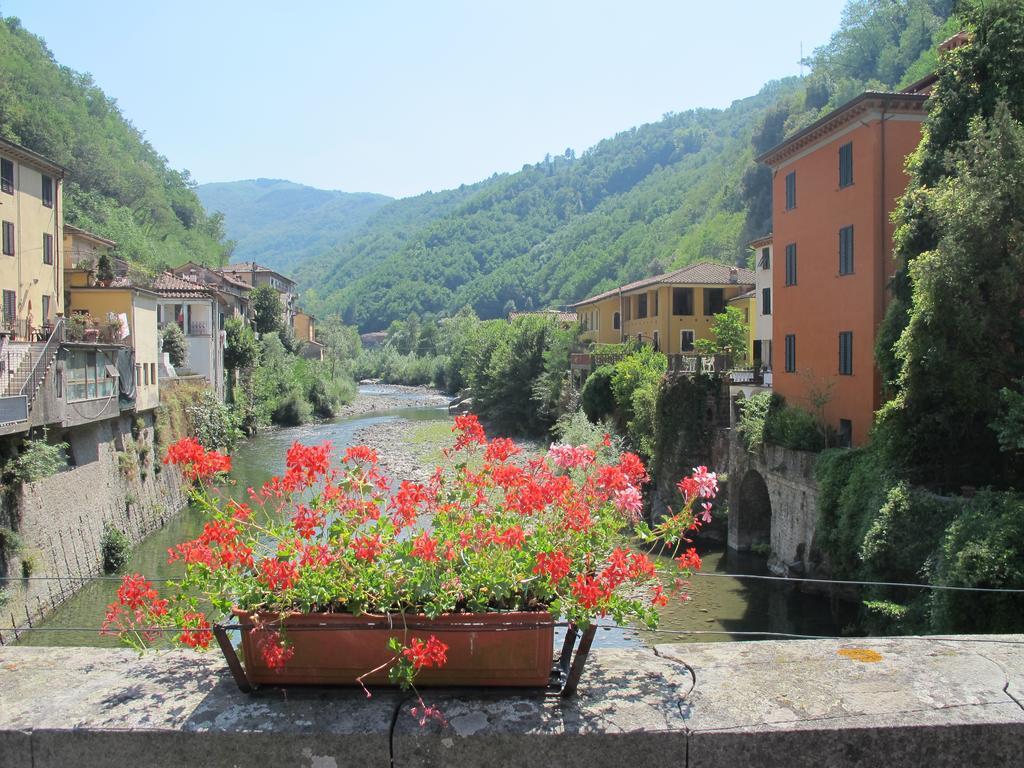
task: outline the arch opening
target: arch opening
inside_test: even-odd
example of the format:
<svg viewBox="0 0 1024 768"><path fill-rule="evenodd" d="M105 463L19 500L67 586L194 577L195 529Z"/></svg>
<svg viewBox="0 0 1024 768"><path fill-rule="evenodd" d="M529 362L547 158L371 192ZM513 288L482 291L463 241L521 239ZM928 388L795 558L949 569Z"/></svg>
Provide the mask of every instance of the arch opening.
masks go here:
<svg viewBox="0 0 1024 768"><path fill-rule="evenodd" d="M771 523L772 515L771 500L765 480L758 471L752 469L747 471L742 480L738 496L738 509L734 511L738 518L736 548L740 550L749 550L758 546L771 545Z"/></svg>

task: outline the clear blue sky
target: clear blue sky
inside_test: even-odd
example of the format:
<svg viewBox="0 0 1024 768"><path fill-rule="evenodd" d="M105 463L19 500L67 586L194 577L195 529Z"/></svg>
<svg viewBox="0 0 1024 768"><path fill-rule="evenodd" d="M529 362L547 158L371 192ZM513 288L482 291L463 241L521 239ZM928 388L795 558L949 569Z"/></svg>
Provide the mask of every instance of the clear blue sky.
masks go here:
<svg viewBox="0 0 1024 768"><path fill-rule="evenodd" d="M19 17L29 30L43 37L61 64L89 73L174 167L189 169L199 183L261 177L284 178L318 187L404 196L481 180L496 171L512 171L572 146L578 152L619 131L694 107L721 107L756 92L767 80L797 74L801 41L806 54L825 42L838 25L844 0L680 0L659 3L636 0L472 2L368 0L364 2L237 2L230 0L159 2L0 0L0 14Z"/></svg>

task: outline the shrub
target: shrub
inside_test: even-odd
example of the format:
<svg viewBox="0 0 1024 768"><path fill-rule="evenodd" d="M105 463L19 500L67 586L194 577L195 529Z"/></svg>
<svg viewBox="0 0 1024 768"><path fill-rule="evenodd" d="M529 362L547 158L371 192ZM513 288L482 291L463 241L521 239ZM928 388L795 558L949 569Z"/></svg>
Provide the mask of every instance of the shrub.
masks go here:
<svg viewBox="0 0 1024 768"><path fill-rule="evenodd" d="M740 401L740 417L737 424L737 432L747 450L753 453L762 448L765 442L766 423L774 401L778 396L769 391L764 391Z"/></svg>
<svg viewBox="0 0 1024 768"><path fill-rule="evenodd" d="M302 393L297 390L293 390L278 402L271 414L271 421L275 424L282 426L297 426L308 422L312 415L312 409L308 401L303 397Z"/></svg>
<svg viewBox="0 0 1024 768"><path fill-rule="evenodd" d="M22 555L21 566L22 576L27 579L31 577L34 573L38 573L40 567L38 554L35 550Z"/></svg>
<svg viewBox="0 0 1024 768"><path fill-rule="evenodd" d="M823 450L830 444L835 445L834 429L824 426L810 413L802 409L786 405L782 399L778 398L769 409L764 429L764 441L795 450L810 451L814 452Z"/></svg>
<svg viewBox="0 0 1024 768"><path fill-rule="evenodd" d="M962 513L947 527L937 557L936 582L953 586L1024 589L1024 494L1016 491L983 491L965 503ZM934 628L939 631L1003 632L1019 632L1024 630L1024 595L1008 593L973 593L938 591L932 595L932 618Z"/></svg>
<svg viewBox="0 0 1024 768"><path fill-rule="evenodd" d="M23 539L18 533L9 528L4 527L0 527L0 552L7 558L20 553L24 547Z"/></svg>
<svg viewBox="0 0 1024 768"><path fill-rule="evenodd" d="M67 466L67 451L69 447L67 443L48 444L44 431L42 438L25 440L23 451L12 461L12 471L16 482L34 482L53 475Z"/></svg>
<svg viewBox="0 0 1024 768"><path fill-rule="evenodd" d="M230 450L241 436L237 418L233 411L219 400L213 390L203 389L193 403L185 407L185 413L190 423L190 432L205 447L209 449Z"/></svg>
<svg viewBox="0 0 1024 768"><path fill-rule="evenodd" d="M615 409L615 399L610 382L615 369L610 365L604 365L593 371L585 381L581 393L581 407L589 420L596 423L612 415Z"/></svg>
<svg viewBox="0 0 1024 768"><path fill-rule="evenodd" d="M126 534L109 523L105 523L100 543L103 569L104 573L109 574L121 572L130 560L132 546Z"/></svg>
<svg viewBox="0 0 1024 768"><path fill-rule="evenodd" d="M621 436L615 433L611 426L605 423L593 423L582 409L562 416L553 428L553 433L559 442L570 445L587 445L597 450L599 459L606 460L609 456L620 455L624 450L624 442ZM610 445L604 446L605 435L608 435Z"/></svg>
<svg viewBox="0 0 1024 768"><path fill-rule="evenodd" d="M168 354L171 365L177 368L185 365L188 357L188 350L187 341L183 332L176 322L170 322L164 328L161 333L162 345L162 351Z"/></svg>

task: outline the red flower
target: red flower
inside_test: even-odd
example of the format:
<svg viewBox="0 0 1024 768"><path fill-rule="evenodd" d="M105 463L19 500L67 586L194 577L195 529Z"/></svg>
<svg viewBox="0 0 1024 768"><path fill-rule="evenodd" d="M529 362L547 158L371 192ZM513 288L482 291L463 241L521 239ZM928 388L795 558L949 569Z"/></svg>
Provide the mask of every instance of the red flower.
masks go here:
<svg viewBox="0 0 1024 768"><path fill-rule="evenodd" d="M372 536L358 536L353 538L350 545L354 552L356 559L369 562L375 560L378 555L383 551L384 547L381 542L379 533Z"/></svg>
<svg viewBox="0 0 1024 768"><path fill-rule="evenodd" d="M159 599L157 591L152 588L152 584L141 575L136 573L124 576L117 594L119 603L132 610L145 609L157 616L167 614L167 600Z"/></svg>
<svg viewBox="0 0 1024 768"><path fill-rule="evenodd" d="M569 573L572 560L561 551L556 551L550 553L542 552L538 553L536 565L532 571L536 574L543 574L548 576L553 584L565 578Z"/></svg>
<svg viewBox="0 0 1024 768"><path fill-rule="evenodd" d="M486 444L486 438L484 430L480 424L478 418L473 413L460 416L456 416L454 420L454 425L452 431L459 433L454 445L454 449L458 450L474 444Z"/></svg>
<svg viewBox="0 0 1024 768"><path fill-rule="evenodd" d="M521 549L522 545L525 540L526 536L520 525L513 525L496 537L497 542L506 547L512 549Z"/></svg>
<svg viewBox="0 0 1024 768"><path fill-rule="evenodd" d="M492 462L505 462L509 458L520 453L520 449L510 438L494 438L487 446L484 456L485 461Z"/></svg>
<svg viewBox="0 0 1024 768"><path fill-rule="evenodd" d="M365 445L358 445L348 448L342 460L344 463L361 462L376 465L379 460L377 452Z"/></svg>
<svg viewBox="0 0 1024 768"><path fill-rule="evenodd" d="M186 437L169 446L167 454L163 460L164 464L180 465L186 477L192 480L209 478L219 473L231 471L231 457L212 450L207 451L196 438Z"/></svg>
<svg viewBox="0 0 1024 768"><path fill-rule="evenodd" d="M209 622L203 613L195 612L187 612L182 618L182 623L185 627L179 636L178 641L193 648L208 648L212 639L212 635Z"/></svg>
<svg viewBox="0 0 1024 768"><path fill-rule="evenodd" d="M303 445L296 441L287 451L285 481L288 486L296 488L307 487L313 484L319 477L327 475L330 469L330 456L332 449L331 443L327 441L315 446L309 446Z"/></svg>
<svg viewBox="0 0 1024 768"><path fill-rule="evenodd" d="M413 541L412 555L421 559L427 562L436 562L440 560L436 553L437 547L437 543L426 531Z"/></svg>
<svg viewBox="0 0 1024 768"><path fill-rule="evenodd" d="M294 654L294 649L284 643L279 632L275 631L268 631L255 628L251 631L257 635L256 644L267 667L274 670L282 669Z"/></svg>
<svg viewBox="0 0 1024 768"><path fill-rule="evenodd" d="M310 539L316 534L318 529L325 523L325 517L323 513L312 509L304 505L299 505L295 513L292 518L292 524L294 529L299 536L305 539Z"/></svg>
<svg viewBox="0 0 1024 768"><path fill-rule="evenodd" d="M408 647L402 650L403 656L410 661L415 669L443 666L447 661L446 653L449 647L431 634L425 644L418 638L412 638Z"/></svg>
<svg viewBox="0 0 1024 768"><path fill-rule="evenodd" d="M580 604L586 611L595 608L598 604L606 595L604 588L597 580L588 575L581 574L571 583L571 589L574 595Z"/></svg>
<svg viewBox="0 0 1024 768"><path fill-rule="evenodd" d="M675 559L680 569L689 570L696 570L701 568L701 559L694 548L690 547L679 557Z"/></svg>
<svg viewBox="0 0 1024 768"><path fill-rule="evenodd" d="M295 563L288 561L282 561L276 558L265 558L259 562L259 580L267 586L271 591L286 590L294 586L297 575L297 567Z"/></svg>

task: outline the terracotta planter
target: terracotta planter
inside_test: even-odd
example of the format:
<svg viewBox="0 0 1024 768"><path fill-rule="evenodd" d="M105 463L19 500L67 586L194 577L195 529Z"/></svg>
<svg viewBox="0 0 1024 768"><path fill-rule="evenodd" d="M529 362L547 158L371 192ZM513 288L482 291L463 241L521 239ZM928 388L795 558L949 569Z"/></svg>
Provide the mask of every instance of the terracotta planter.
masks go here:
<svg viewBox="0 0 1024 768"><path fill-rule="evenodd" d="M93 343L98 341L100 332L98 328L86 328L83 333L83 340L88 343Z"/></svg>
<svg viewBox="0 0 1024 768"><path fill-rule="evenodd" d="M267 668L258 647L260 633L277 629L276 616L261 614L269 630L255 630L251 613L234 611L242 627L242 646L246 677L251 684L313 684L358 685L356 678L394 658L387 644L392 636L407 644L414 637L425 640L432 634L448 645L447 664L439 669L422 669L417 676L416 686L485 686L544 687L550 682L553 655L554 619L549 613L533 612L446 615L435 619L407 616L396 615L379 617L342 614L306 614L285 618L283 633L295 653L282 670ZM364 679L368 684L389 684L385 669Z"/></svg>

